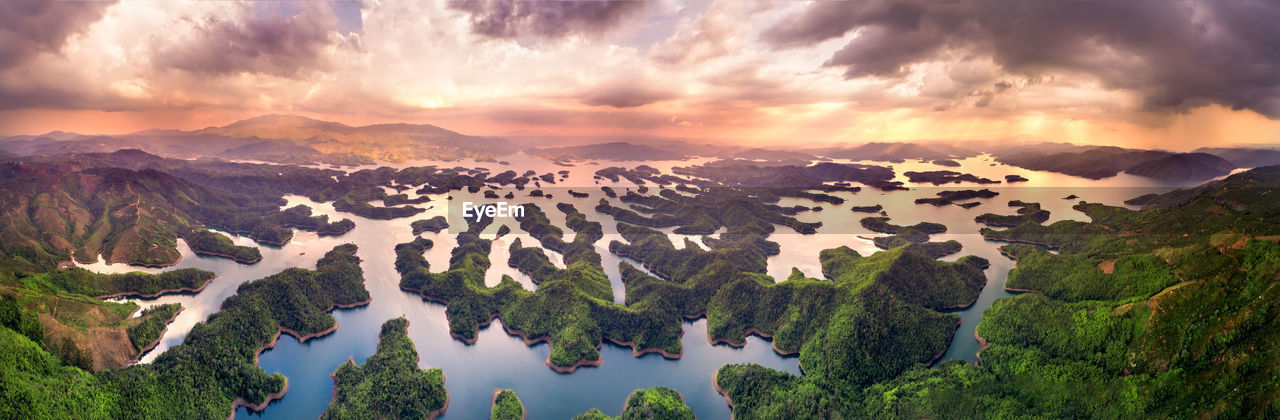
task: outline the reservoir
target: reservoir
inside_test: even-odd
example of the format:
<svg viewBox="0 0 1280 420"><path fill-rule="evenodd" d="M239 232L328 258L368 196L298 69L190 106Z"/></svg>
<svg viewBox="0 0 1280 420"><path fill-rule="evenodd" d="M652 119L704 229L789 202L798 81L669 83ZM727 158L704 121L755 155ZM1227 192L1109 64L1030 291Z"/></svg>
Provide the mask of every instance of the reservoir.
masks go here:
<svg viewBox="0 0 1280 420"><path fill-rule="evenodd" d="M399 289L393 246L413 240L411 221L446 215L450 194L454 200L486 201L479 192L453 191L417 205L427 211L413 217L380 221L336 211L330 203L314 203L304 197L287 196L287 208L302 203L333 220L351 218L357 227L335 238L297 230L293 239L282 247L259 245L264 259L248 266L227 259L198 256L179 243L183 258L176 267L198 267L218 274L203 292L135 301L144 307L165 303L181 303L185 309L164 334L160 344L141 360L144 364L183 340L194 324L206 319L239 285L293 267L311 268L326 251L342 243L356 243L371 304L332 312L339 325L337 332L301 343L286 334L260 357L260 366L268 372L280 372L289 378L289 393L259 413L240 408L237 417L315 418L329 406L333 384L329 375L349 358L359 364L375 352L381 323L405 315L423 368L443 368L450 402L443 418L486 418L493 389L515 389L531 418L569 418L595 407L617 416L628 394L637 389L663 385L679 392L700 419L728 419L731 409L712 387L711 377L723 364L752 363L800 375L798 359L777 354L766 340L750 335L744 348L708 344L706 319L683 322L683 357L673 360L654 354L634 358L630 348L605 343L601 349L602 365L560 375L543 364L551 350L545 343L527 347L519 338L506 334L499 320L479 332L476 344L469 345L450 337L444 306ZM963 319L943 359L977 360L978 345L972 334L984 311L997 299L1014 295L1002 287L1013 262L999 254L1000 243L984 241L973 218L982 213L1012 214L1008 200L1036 201L1052 213L1049 222L1085 219L1084 214L1070 208L1081 200L1121 206L1124 199L1179 187L1125 174L1098 181L995 164L987 155L960 160L961 168L947 168L927 163L840 162L891 166L910 190L885 192L864 185L860 193L836 192L846 202L836 205L786 197L778 205L822 206L824 210L799 213L799 221L824 223L815 235L802 235L781 226L768 238L782 245L780 254L768 257L767 273L783 281L795 267L809 277L822 278L818 255L821 250L847 245L865 256L878 251L869 239L880 235L859 226L859 219L873 214L851 212L849 207L880 204L893 224L908 225L924 221L946 224L948 232L932 236L932 241L958 240L964 248L944 260L973 254L990 260L986 285L972 306L953 311ZM571 241L573 235L555 203L568 202L604 227L605 237L595 243L617 303L626 301L617 264L640 264L608 252L609 241L622 240L611 217L592 210L607 184L621 194L638 187L624 179L617 182L593 178L594 171L610 166L633 167L643 163L669 174L672 167L699 164L706 160L647 162L605 162L565 167L521 154L503 158L513 165L479 162L411 162L393 166L486 167L494 174L507 170L544 172L570 171L554 185L542 185L554 198L528 197L528 190L499 189L499 193L515 192L510 204L536 203ZM508 246L518 237L524 246L538 246L513 220L498 219L481 237L494 240L486 283L492 285L508 274L528 290L537 288L530 279L507 265ZM997 180L1014 173L1030 179L1024 183L983 185L966 183L938 186L908 183L902 172L951 169ZM1001 194L973 207L917 205L913 199L933 196L941 190L988 188ZM419 235L435 242L425 255L435 273L446 269L459 225L444 231ZM163 271L99 263L83 266L99 272ZM701 244L699 236L678 235L665 228L676 247ZM559 253L545 249L553 264L564 267ZM496 229L506 223L513 232L496 239ZM229 235L238 245L256 245L248 238ZM577 198L564 193L567 187L590 196ZM613 197L613 206L628 206ZM649 194L656 194L657 187L651 184Z"/></svg>

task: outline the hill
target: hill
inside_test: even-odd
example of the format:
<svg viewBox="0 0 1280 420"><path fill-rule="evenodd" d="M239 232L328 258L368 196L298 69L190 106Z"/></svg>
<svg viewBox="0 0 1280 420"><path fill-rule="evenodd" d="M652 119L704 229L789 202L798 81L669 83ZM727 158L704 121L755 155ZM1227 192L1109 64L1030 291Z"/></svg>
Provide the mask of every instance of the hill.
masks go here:
<svg viewBox="0 0 1280 420"><path fill-rule="evenodd" d="M1255 148L1200 148L1193 151L1195 153L1208 153L1225 159L1242 168L1250 168L1274 165L1280 165L1280 150L1275 149Z"/></svg>
<svg viewBox="0 0 1280 420"><path fill-rule="evenodd" d="M873 142L853 147L839 147L816 149L810 151L818 155L836 159L843 159L881 161L900 163L907 159L938 160L973 156L978 154L972 151L939 143L931 143L927 145L918 143L889 143Z"/></svg>
<svg viewBox="0 0 1280 420"><path fill-rule="evenodd" d="M593 159L621 161L674 160L684 160L687 156L683 154L653 147L623 142L611 142L585 145L541 148L534 148L525 150L526 154L551 160L589 160Z"/></svg>
<svg viewBox="0 0 1280 420"><path fill-rule="evenodd" d="M112 136L96 136L61 133L36 137L16 136L0 140L0 150L14 155L25 156L64 153L107 152L132 148L171 158L214 158L255 160L280 163L323 163L346 165L371 163L377 160L399 162L411 159L453 160L463 158L492 159L505 150L513 150L506 139L470 136L428 124L384 124L354 126L291 115L267 115L239 121L223 126L190 131L172 130L151 130Z"/></svg>
<svg viewBox="0 0 1280 420"><path fill-rule="evenodd" d="M1214 155L1206 153L1181 153L1170 155L1133 166L1126 169L1124 173L1154 178L1170 180L1200 180L1212 178L1227 174L1236 167L1233 163Z"/></svg>
<svg viewBox="0 0 1280 420"><path fill-rule="evenodd" d="M792 151L774 150L759 148L754 148L740 152L734 153L729 157L738 159L761 160L770 160L774 161L785 160L812 161L818 158L809 153Z"/></svg>
<svg viewBox="0 0 1280 420"><path fill-rule="evenodd" d="M1036 144L1001 148L993 153L997 162L1032 170L1054 172L1091 179L1099 179L1111 177L1123 172L1135 175L1171 181L1202 180L1224 175L1239 166L1226 159L1207 153L1177 153L1155 150L1130 149L1111 146L1076 146L1064 144Z"/></svg>

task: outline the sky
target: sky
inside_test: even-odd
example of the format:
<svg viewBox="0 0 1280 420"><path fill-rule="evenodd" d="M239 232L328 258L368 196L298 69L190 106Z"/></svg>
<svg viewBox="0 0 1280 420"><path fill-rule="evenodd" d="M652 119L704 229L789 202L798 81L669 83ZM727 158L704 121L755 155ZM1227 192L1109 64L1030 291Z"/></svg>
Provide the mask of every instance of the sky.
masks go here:
<svg viewBox="0 0 1280 420"><path fill-rule="evenodd" d="M152 129L197 129L264 114L296 114L355 125L389 122L429 123L469 134L504 136L663 136L752 145L814 145L879 141L1036 139L1179 150L1215 145L1280 142L1280 24L1280 1L859 0L818 2L749 0L553 1L476 0L414 1L84 1L0 0L0 135L45 133L54 130L107 134Z"/></svg>

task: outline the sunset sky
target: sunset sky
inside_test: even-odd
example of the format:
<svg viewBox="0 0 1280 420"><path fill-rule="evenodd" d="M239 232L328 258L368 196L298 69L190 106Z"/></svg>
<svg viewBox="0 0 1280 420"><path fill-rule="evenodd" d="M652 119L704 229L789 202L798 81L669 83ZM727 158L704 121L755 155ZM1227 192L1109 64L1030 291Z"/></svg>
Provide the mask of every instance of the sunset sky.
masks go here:
<svg viewBox="0 0 1280 420"><path fill-rule="evenodd" d="M1048 140L1185 150L1206 145L1280 142L1280 1L1052 1L1048 0L862 1L657 0L653 1L478 1L244 2L0 0L0 135L31 134L60 130L88 133L120 133L155 128L195 129L268 113L292 113L355 125L384 122L430 123L469 134L519 136L653 135L763 145L821 145L825 143L1030 137Z"/></svg>

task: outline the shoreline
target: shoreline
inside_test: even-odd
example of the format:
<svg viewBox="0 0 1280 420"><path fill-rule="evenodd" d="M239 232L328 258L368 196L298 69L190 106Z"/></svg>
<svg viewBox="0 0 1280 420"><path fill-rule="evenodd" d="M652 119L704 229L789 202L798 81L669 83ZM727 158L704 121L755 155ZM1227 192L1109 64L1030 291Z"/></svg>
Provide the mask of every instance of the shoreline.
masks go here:
<svg viewBox="0 0 1280 420"><path fill-rule="evenodd" d="M445 387L445 394L446 398L442 407L438 409L430 411L427 415L427 419L434 419L445 413L449 407L450 401L450 396L447 390L447 387ZM441 373L442 377L441 382L444 386L447 382L447 377L442 368ZM420 361L420 354L419 359Z"/></svg>
<svg viewBox="0 0 1280 420"><path fill-rule="evenodd" d="M671 360L677 360L683 357L684 352L683 345L680 352L676 353L669 352L659 347L648 347L641 349L636 349L634 341L623 341L604 335L602 341L607 341L615 345L626 347L630 347L632 350L633 357L640 357L646 354L660 354L665 358ZM683 328L680 335L683 336Z"/></svg>
<svg viewBox="0 0 1280 420"><path fill-rule="evenodd" d="M764 333L755 327L749 327L744 330L744 339L740 342L735 342L730 339L724 338L713 338L709 327L707 333L708 342L712 345L725 344L735 348L743 348L746 344L746 337L753 335L770 341L770 346L775 353L784 356L792 356L799 355L800 351L785 351L779 348L773 338L773 334Z"/></svg>
<svg viewBox="0 0 1280 420"><path fill-rule="evenodd" d="M249 402L242 397L238 397L233 401L231 414L228 418L233 420L239 407L244 407L255 412L263 412L271 402L282 398L287 392L289 388L289 379L284 376L284 384L281 390L277 392L267 394L263 402L255 404Z"/></svg>
<svg viewBox="0 0 1280 420"><path fill-rule="evenodd" d="M180 251L176 246L173 249L179 253L177 259L171 262L163 263L149 263L130 261L113 262L106 258L102 258L107 265L122 264L142 267L147 268L166 268L175 266L181 262L183 258Z"/></svg>
<svg viewBox="0 0 1280 420"><path fill-rule="evenodd" d="M951 345L949 342L948 346L938 353L927 362L925 364L926 367L932 367L951 349ZM955 335L962 323L962 320L957 320L954 327L952 334L952 338L954 341ZM976 334L976 328L975 330L975 336Z"/></svg>
<svg viewBox="0 0 1280 420"><path fill-rule="evenodd" d="M332 333L338 329L338 323L336 320L331 328L321 331L300 336L297 332L285 327L279 327L271 341L258 348L254 355L253 365L259 365L261 354L267 350L274 348L278 341L281 335L287 333L296 338L301 342ZM285 377L285 384L279 392L269 393L261 403L250 403L242 397L237 396L232 405L232 411L228 419L234 419L237 411L239 407L245 407L252 411L261 412L273 401L283 398L287 393L289 386L289 382L288 377Z"/></svg>
<svg viewBox="0 0 1280 420"><path fill-rule="evenodd" d="M1028 244L1042 247L1051 250L1059 250L1059 247L1045 242L1024 239L1010 238L1000 238L988 235L983 235L983 239L988 241L997 242Z"/></svg>
<svg viewBox="0 0 1280 420"><path fill-rule="evenodd" d="M735 406L732 400L725 390L718 384L718 374L720 369L718 369L713 373L712 380L712 385L716 392L722 396L724 400L728 405L731 411L730 416L730 420L734 420L735 417L733 412L735 408Z"/></svg>
<svg viewBox="0 0 1280 420"><path fill-rule="evenodd" d="M531 347L539 343L545 343L554 350L554 344L548 335L531 340L523 331L509 327L500 314L494 313L486 320L479 323L475 337L467 338L453 331L449 332L450 337L461 341L468 345L474 345L478 340L479 329L489 328L494 320L500 321L505 332L509 335L519 337L525 345ZM555 365L550 362L550 353L543 363L558 373L572 373L578 368L584 366L600 367L603 363L603 358L591 359L580 359L570 366L564 367ZM424 296L419 290L402 286L400 289L417 293L422 299L447 305L449 302L445 299ZM603 341L595 347L600 348Z"/></svg>
<svg viewBox="0 0 1280 420"><path fill-rule="evenodd" d="M288 334L296 339L301 343L304 343L308 340L330 334L338 330L339 324L336 320L333 326L327 329L307 334L301 334L289 328L281 326L279 328L280 332L276 334L278 339L280 333Z"/></svg>
<svg viewBox="0 0 1280 420"><path fill-rule="evenodd" d="M106 295L92 296L93 298L102 300L123 297L130 297L144 299L153 299L161 297L168 294L185 293L198 293L204 290L218 276L215 274L199 286L194 288L188 287L184 287L169 289L163 289L154 293L126 292L120 292Z"/></svg>
<svg viewBox="0 0 1280 420"><path fill-rule="evenodd" d="M494 389L492 394L491 403L490 417L492 418L496 404L496 400L498 396L501 392L509 389ZM527 420L527 411L523 404L521 400L520 406L522 415L520 420ZM514 389L510 391L514 393Z"/></svg>
<svg viewBox="0 0 1280 420"><path fill-rule="evenodd" d="M639 263L643 268L651 273L656 274L660 279L668 281L672 280L671 276L653 268L644 259L632 255L628 252L617 250L617 251L610 249L609 251L620 257L630 259Z"/></svg>
<svg viewBox="0 0 1280 420"><path fill-rule="evenodd" d="M269 245L278 247L282 247L285 245L294 237L291 231L289 237L279 242L275 242L262 239L252 236L250 231L240 231L227 228L227 227L205 222L202 222L204 228L209 229L218 230L238 236L242 236L247 237L259 244Z"/></svg>
<svg viewBox="0 0 1280 420"><path fill-rule="evenodd" d="M179 305L179 309L163 323L164 326L156 339L144 348L138 350L137 354L134 357L131 364L137 363L145 354L156 347L163 339L168 327L177 317L180 314L185 310L185 307Z"/></svg>
<svg viewBox="0 0 1280 420"><path fill-rule="evenodd" d="M980 364L981 362L981 355L982 351L986 349L990 344L984 337L980 336L976 328L975 329L973 335L975 339L979 344L979 349L976 355Z"/></svg>
<svg viewBox="0 0 1280 420"><path fill-rule="evenodd" d="M226 258L242 264L254 264L261 261L264 258L260 255L255 259L246 259L238 258L229 254L212 251L197 250L189 247L193 253L193 254L201 256L208 256Z"/></svg>

